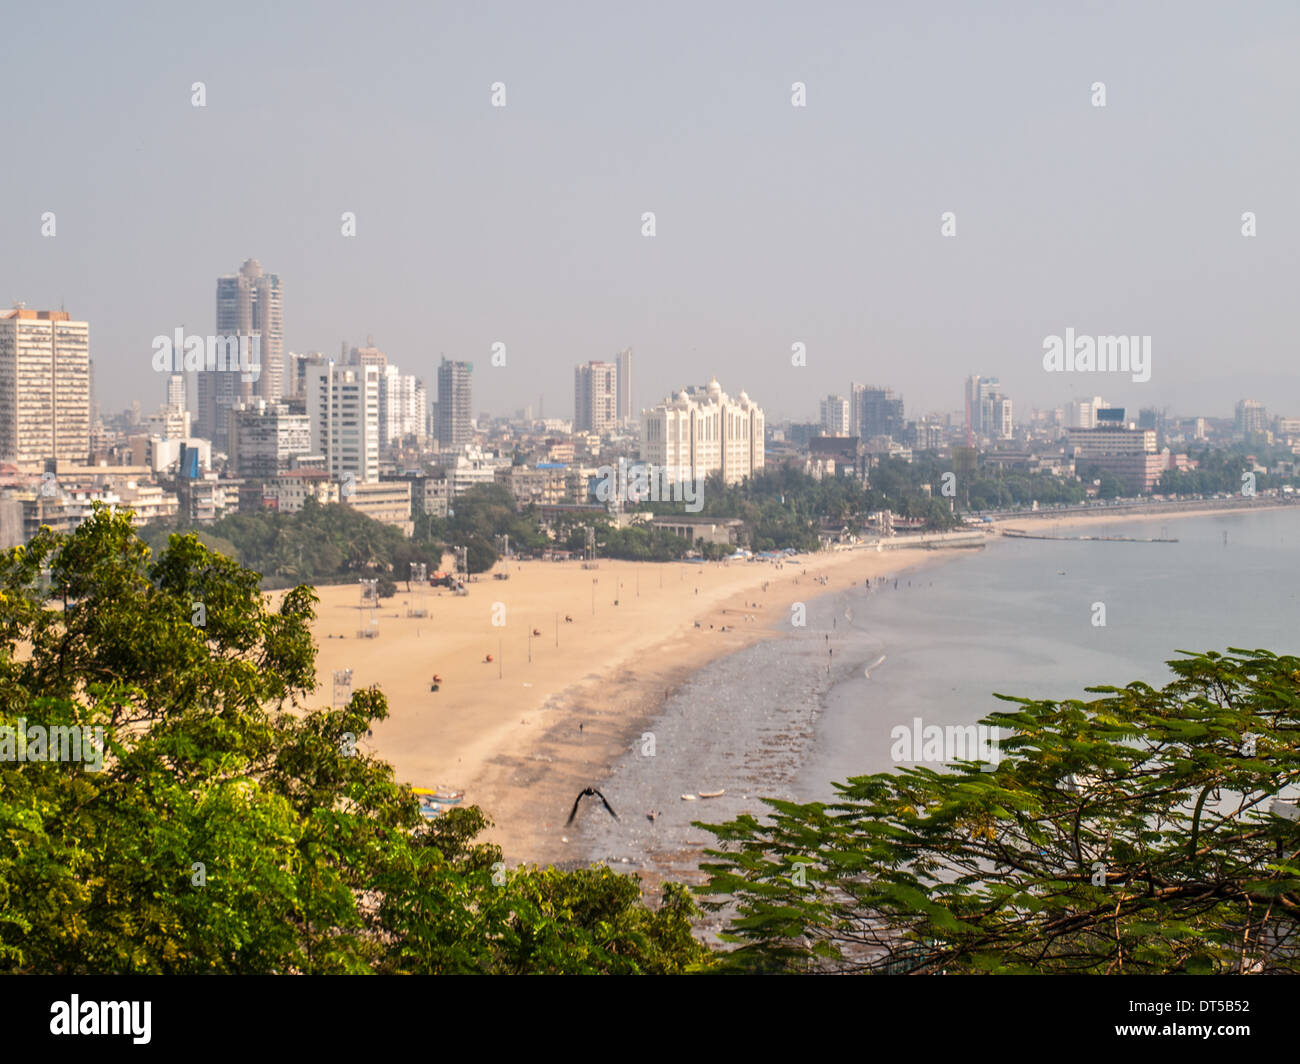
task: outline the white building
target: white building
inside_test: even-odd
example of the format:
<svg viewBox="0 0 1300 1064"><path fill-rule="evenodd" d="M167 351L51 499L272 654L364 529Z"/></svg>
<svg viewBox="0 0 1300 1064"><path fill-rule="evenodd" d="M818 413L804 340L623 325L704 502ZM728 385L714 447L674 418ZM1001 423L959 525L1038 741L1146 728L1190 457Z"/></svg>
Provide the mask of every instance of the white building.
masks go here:
<svg viewBox="0 0 1300 1064"><path fill-rule="evenodd" d="M497 469L508 468L512 460L485 453L476 445L468 445L456 454L445 453L442 457L442 466L453 496L458 496L474 486L495 483Z"/></svg>
<svg viewBox="0 0 1300 1064"><path fill-rule="evenodd" d="M610 361L591 361L575 368L575 410L573 432L586 431L600 435L614 430L617 426L619 394L618 381L618 364Z"/></svg>
<svg viewBox="0 0 1300 1064"><path fill-rule="evenodd" d="M826 399L821 400L820 407L820 416L823 433L828 436L850 436L850 401L844 397L836 395L828 395Z"/></svg>
<svg viewBox="0 0 1300 1064"><path fill-rule="evenodd" d="M380 444L384 446L400 441L409 436L422 437L426 436L427 420L427 400L425 387L422 381L410 374L403 374L399 367L390 364L381 368L379 398Z"/></svg>
<svg viewBox="0 0 1300 1064"><path fill-rule="evenodd" d="M236 476L264 478L274 476L289 469L292 457L311 453L312 439L309 415L294 412L285 404L268 402L263 399L255 399L232 407L229 414L228 451L231 465Z"/></svg>
<svg viewBox="0 0 1300 1064"><path fill-rule="evenodd" d="M642 411L642 433L641 456L644 461L666 470L669 480L702 480L712 473L720 473L726 483L736 483L760 471L764 465L764 413L743 391L736 400L728 397L714 377L707 386L682 390L651 409Z"/></svg>
<svg viewBox="0 0 1300 1064"><path fill-rule="evenodd" d="M28 310L19 304L14 309L0 312L0 461L35 464L52 457L76 463L87 461L90 449L90 386L89 323L70 320L69 312Z"/></svg>
<svg viewBox="0 0 1300 1064"><path fill-rule="evenodd" d="M1107 405L1098 395L1089 399L1074 400L1069 403L1066 414L1066 429L1092 429L1097 427L1097 411L1103 409L1107 409Z"/></svg>
<svg viewBox="0 0 1300 1064"><path fill-rule="evenodd" d="M331 360L318 365L307 365L305 376L307 413L310 427L312 453L324 455L326 468L331 477L343 481L350 473L357 483L378 483L380 438L379 413L380 369L376 366L343 366Z"/></svg>

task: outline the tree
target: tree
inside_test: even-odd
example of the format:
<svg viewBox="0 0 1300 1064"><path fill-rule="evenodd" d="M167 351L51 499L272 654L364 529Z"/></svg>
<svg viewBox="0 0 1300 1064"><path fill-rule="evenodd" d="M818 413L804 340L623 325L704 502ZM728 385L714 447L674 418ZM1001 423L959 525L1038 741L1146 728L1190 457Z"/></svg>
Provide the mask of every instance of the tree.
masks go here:
<svg viewBox="0 0 1300 1064"><path fill-rule="evenodd" d="M259 575L208 549L193 534L175 535L156 559L131 527L130 514L100 508L69 536L41 531L29 546L0 553L0 746L32 727L104 728L105 754L99 772L83 761L0 758L0 971L56 973L649 972L682 971L705 962L708 952L689 935L695 906L681 889L669 890L656 911L643 905L638 882L602 869L505 869L498 849L472 842L488 820L472 806L428 823L409 788L398 784L391 767L366 751L363 736L389 713L381 690L362 689L341 709L314 709L315 651L310 631L315 595L306 586L289 590L274 610L259 591Z"/></svg>
<svg viewBox="0 0 1300 1064"><path fill-rule="evenodd" d="M1273 812L1276 795L1300 776L1300 658L1236 650L1187 656L1169 663L1177 678L1159 691L1142 683L1089 689L1102 697L1088 702L1002 698L1019 708L990 715L984 723L1007 731L995 771L958 761L943 772L920 767L848 780L835 802L802 804L769 800L770 821L748 816L709 828L722 844L710 853L707 909L736 905L727 940L736 944L724 965L741 970L1130 973L1299 971L1300 829L1291 806Z"/></svg>

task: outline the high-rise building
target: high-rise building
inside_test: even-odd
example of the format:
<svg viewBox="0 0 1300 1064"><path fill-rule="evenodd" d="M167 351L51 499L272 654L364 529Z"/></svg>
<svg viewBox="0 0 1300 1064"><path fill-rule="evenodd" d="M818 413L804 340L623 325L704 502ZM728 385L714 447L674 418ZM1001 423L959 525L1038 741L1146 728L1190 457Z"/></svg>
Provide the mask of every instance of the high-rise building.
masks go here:
<svg viewBox="0 0 1300 1064"><path fill-rule="evenodd" d="M1268 420L1265 405L1261 400L1243 399L1236 404L1235 413L1235 431L1238 436L1245 436L1263 434L1268 430Z"/></svg>
<svg viewBox="0 0 1300 1064"><path fill-rule="evenodd" d="M854 384L852 394L857 417L850 411L850 435L856 435L865 442L877 437L886 437L902 441L905 427L903 398L895 396L892 390Z"/></svg>
<svg viewBox="0 0 1300 1064"><path fill-rule="evenodd" d="M0 312L0 461L38 463L50 457L83 464L90 453L90 384L89 323L71 320L69 312L28 310L21 303L11 310Z"/></svg>
<svg viewBox="0 0 1300 1064"><path fill-rule="evenodd" d="M305 398L305 382L307 371L311 366L324 364L327 360L320 352L308 352L306 353L290 353L287 357L285 371L285 398L301 399Z"/></svg>
<svg viewBox="0 0 1300 1064"><path fill-rule="evenodd" d="M737 483L763 469L765 458L765 418L762 409L743 392L735 399L728 397L714 377L707 386L682 390L651 409L642 411L642 434L641 457L646 462L665 471L669 481L701 480L713 473L720 473L726 483Z"/></svg>
<svg viewBox="0 0 1300 1064"><path fill-rule="evenodd" d="M621 351L617 357L618 372L617 376L618 398L617 418L622 423L631 422L634 416L634 411L632 397L632 362L633 358L632 349L628 347Z"/></svg>
<svg viewBox="0 0 1300 1064"><path fill-rule="evenodd" d="M988 437L1000 440L1011 440L1014 436L1013 413L1012 399L999 392L993 392L988 396L986 430Z"/></svg>
<svg viewBox="0 0 1300 1064"><path fill-rule="evenodd" d="M263 399L255 399L246 404L238 404L230 410L229 455L232 469L237 477L270 478L290 470L292 456L310 454L312 449L312 435L308 414L293 412L287 404L272 404Z"/></svg>
<svg viewBox="0 0 1300 1064"><path fill-rule="evenodd" d="M993 395L1001 395L1001 386L998 378L973 375L967 379L965 390L965 403L966 425L968 439L976 439L984 437L998 438L1001 425L1001 417L995 413Z"/></svg>
<svg viewBox="0 0 1300 1064"><path fill-rule="evenodd" d="M257 338L258 356L255 375L208 368L198 371L199 432L219 450L225 450L228 443L229 410L235 403L258 397L276 403L283 397L283 343L281 283L278 275L264 273L258 260L250 259L244 262L238 274L224 276L217 279L216 336Z"/></svg>
<svg viewBox="0 0 1300 1064"><path fill-rule="evenodd" d="M380 423L380 442L382 447L400 441L409 436L421 437L425 436L426 406L426 397L423 383L413 375L402 373L399 367L388 363L380 371L379 413Z"/></svg>
<svg viewBox="0 0 1300 1064"><path fill-rule="evenodd" d="M165 407L173 413L185 411L187 403L185 376L179 372L168 375L167 381Z"/></svg>
<svg viewBox="0 0 1300 1064"><path fill-rule="evenodd" d="M619 397L618 364L607 361L592 361L575 367L575 413L573 427L573 432L589 432L600 435L613 430L617 426Z"/></svg>
<svg viewBox="0 0 1300 1064"><path fill-rule="evenodd" d="M837 395L828 395L826 399L820 401L820 416L823 433L827 436L849 436L851 420L849 400Z"/></svg>
<svg viewBox="0 0 1300 1064"><path fill-rule="evenodd" d="M436 433L438 443L441 449L454 449L472 441L474 432L472 418L471 376L472 364L462 361L452 361L443 357L438 368L438 391Z"/></svg>
<svg viewBox="0 0 1300 1064"><path fill-rule="evenodd" d="M379 475L379 369L374 366L346 366L330 361L308 367L306 373L306 408L310 426L312 453L324 455L326 469L334 479L343 480L351 473L356 483L376 483Z"/></svg>

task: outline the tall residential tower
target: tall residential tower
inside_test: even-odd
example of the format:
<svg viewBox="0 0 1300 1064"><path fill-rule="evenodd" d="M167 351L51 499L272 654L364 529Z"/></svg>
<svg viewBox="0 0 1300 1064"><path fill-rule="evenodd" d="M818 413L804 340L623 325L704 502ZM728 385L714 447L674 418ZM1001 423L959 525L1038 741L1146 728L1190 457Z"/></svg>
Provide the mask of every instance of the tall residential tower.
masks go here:
<svg viewBox="0 0 1300 1064"><path fill-rule="evenodd" d="M443 449L455 449L473 440L473 430L471 396L471 364L463 361L452 361L443 357L440 362L437 375L438 391L436 423L435 430L439 447Z"/></svg>
<svg viewBox="0 0 1300 1064"><path fill-rule="evenodd" d="M80 464L88 461L90 445L90 386L89 323L71 320L68 311L29 310L20 304L11 310L0 312L0 460L18 463L39 463L50 457Z"/></svg>

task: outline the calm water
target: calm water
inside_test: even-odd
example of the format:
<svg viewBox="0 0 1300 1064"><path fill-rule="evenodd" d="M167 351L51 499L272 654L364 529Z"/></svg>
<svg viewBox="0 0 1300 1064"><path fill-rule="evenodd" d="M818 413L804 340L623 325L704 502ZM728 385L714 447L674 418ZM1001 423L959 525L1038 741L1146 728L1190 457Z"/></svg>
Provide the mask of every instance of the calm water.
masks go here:
<svg viewBox="0 0 1300 1064"><path fill-rule="evenodd" d="M1158 686L1172 677L1164 663L1180 650L1224 650L1228 645L1296 653L1300 600L1295 573L1300 554L1300 508L1191 519L1127 519L1059 533L1179 538L1176 544L1027 541L996 538L980 553L942 554L879 588L837 587L809 606L807 628L789 629L785 637L739 652L704 669L670 701L657 725L654 758L630 754L615 769L604 792L628 813L579 825L590 858L681 876L695 866L677 853L713 841L689 821L719 822L745 811L762 813L756 794L807 801L831 798L830 781L891 768L889 730L920 716L927 725L970 723L1001 707L992 692L1039 698L1085 697L1086 686L1143 680ZM724 798L683 803L680 793L727 788ZM1105 604L1105 627L1092 625L1095 603ZM1025 522L1035 533L1054 534L1049 522ZM866 678L862 668L883 655L887 659ZM643 814L648 809L663 810L653 824Z"/></svg>

